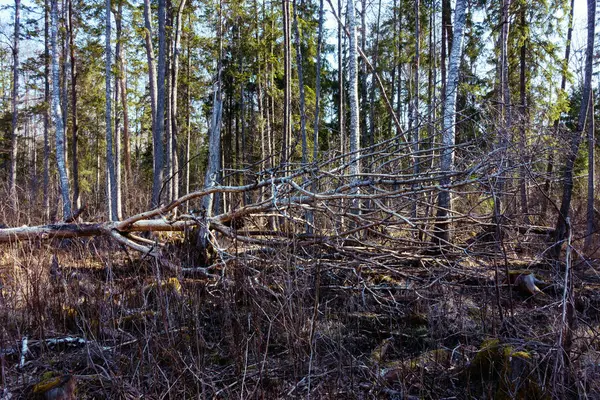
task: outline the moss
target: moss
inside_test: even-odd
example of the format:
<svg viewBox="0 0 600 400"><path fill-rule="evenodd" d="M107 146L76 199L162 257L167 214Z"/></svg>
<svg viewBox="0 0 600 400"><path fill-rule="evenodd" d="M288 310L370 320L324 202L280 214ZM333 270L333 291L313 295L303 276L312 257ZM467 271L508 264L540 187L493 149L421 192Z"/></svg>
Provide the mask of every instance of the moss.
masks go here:
<svg viewBox="0 0 600 400"><path fill-rule="evenodd" d="M542 390L540 383L535 380L535 376L531 374L533 359L531 353L525 350L515 350L512 346L503 344L497 339L489 339L482 342L480 349L472 361L468 371L473 378L485 380L494 380L498 382L496 394L494 398L499 400L510 399L545 399L550 397Z"/></svg>

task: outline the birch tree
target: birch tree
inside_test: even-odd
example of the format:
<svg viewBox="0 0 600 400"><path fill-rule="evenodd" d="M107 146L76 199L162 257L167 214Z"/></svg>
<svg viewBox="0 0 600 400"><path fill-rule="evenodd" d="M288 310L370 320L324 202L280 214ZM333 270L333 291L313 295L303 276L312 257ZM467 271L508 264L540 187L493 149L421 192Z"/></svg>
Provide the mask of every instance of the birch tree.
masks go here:
<svg viewBox="0 0 600 400"><path fill-rule="evenodd" d="M19 80L19 47L20 25L20 0L15 0L14 34L13 43L13 81L12 90L11 109L12 113L11 134L10 164L9 179L9 194L11 198L14 210L16 210L18 202L17 200L16 185L16 174L18 149L17 136L18 114L18 102Z"/></svg>
<svg viewBox="0 0 600 400"><path fill-rule="evenodd" d="M65 133L64 129L60 95L59 60L59 49L57 44L58 26L58 7L57 0L51 0L51 41L52 63L52 101L53 121L55 126L56 144L56 156L59 175L60 189L63 205L63 218L68 219L71 215L71 202L65 155Z"/></svg>
<svg viewBox="0 0 600 400"><path fill-rule="evenodd" d="M360 147L359 116L358 78L357 51L357 38L356 13L354 0L348 0L347 4L347 8L349 27L349 58L348 62L349 76L349 97L350 119L349 134L350 154L350 172L353 180L357 180L360 169L359 159L360 155L359 151Z"/></svg>
<svg viewBox="0 0 600 400"><path fill-rule="evenodd" d="M441 189L438 195L438 204L437 219L435 235L437 241L441 244L450 240L449 223L448 219L449 214L452 210L451 195L448 187L450 184L450 174L454 168L455 125L456 119L456 102L458 86L460 61L462 56L462 48L466 16L466 0L457 0L455 12L455 21L452 36L453 36L452 45L448 66L448 73L445 93L444 104L441 161L441 170L447 174L440 181Z"/></svg>

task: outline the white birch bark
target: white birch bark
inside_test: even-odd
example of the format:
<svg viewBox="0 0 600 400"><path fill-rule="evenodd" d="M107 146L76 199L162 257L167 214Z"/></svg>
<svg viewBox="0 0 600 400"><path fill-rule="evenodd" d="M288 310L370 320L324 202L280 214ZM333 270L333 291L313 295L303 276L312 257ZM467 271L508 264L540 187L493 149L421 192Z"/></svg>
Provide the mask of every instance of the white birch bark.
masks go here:
<svg viewBox="0 0 600 400"><path fill-rule="evenodd" d="M350 119L349 134L350 154L350 172L353 180L357 180L360 169L359 156L360 143L359 120L358 76L357 65L357 40L356 13L354 0L348 0L347 7L349 26L349 53L348 57L349 81L349 97Z"/></svg>
<svg viewBox="0 0 600 400"><path fill-rule="evenodd" d="M442 189L439 194L438 199L438 211L437 215L438 219L436 237L445 241L449 241L450 237L447 218L451 207L451 195L449 190L443 188L451 183L449 175L453 170L454 166L455 125L456 117L456 103L459 75L459 70L462 54L462 49L466 15L466 0L457 0L455 12L455 21L453 31L453 39L451 52L448 67L448 71L446 89L444 101L444 107L442 141L443 148L441 152L441 170L448 174L443 177L440 182Z"/></svg>
<svg viewBox="0 0 600 400"><path fill-rule="evenodd" d="M68 219L71 215L71 205L69 183L67 172L65 154L65 134L64 130L60 94L59 59L59 50L57 44L58 20L58 9L57 0L52 0L51 5L51 37L52 67L52 104L53 118L55 126L56 144L56 156L59 175L60 189L63 205L63 218Z"/></svg>
<svg viewBox="0 0 600 400"><path fill-rule="evenodd" d="M106 54L105 67L105 81L106 111L105 115L106 133L106 152L107 174L107 200L108 212L110 220L115 221L118 219L117 183L115 167L115 160L113 150L112 117L111 78L112 52L110 39L111 37L111 5L110 0L105 0L105 16L106 20L105 37L105 50Z"/></svg>
<svg viewBox="0 0 600 400"><path fill-rule="evenodd" d="M15 0L14 34L13 45L13 77L12 100L11 106L12 110L11 139L9 186L9 192L13 206L15 210L18 204L16 189L16 173L18 148L17 137L18 113L18 99L19 77L19 47L20 25L20 0Z"/></svg>

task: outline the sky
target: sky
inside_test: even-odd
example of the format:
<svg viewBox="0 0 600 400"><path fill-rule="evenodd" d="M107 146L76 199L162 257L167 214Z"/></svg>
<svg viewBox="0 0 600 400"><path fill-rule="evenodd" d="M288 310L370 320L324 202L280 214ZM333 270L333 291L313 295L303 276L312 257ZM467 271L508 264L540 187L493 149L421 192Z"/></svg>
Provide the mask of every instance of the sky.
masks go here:
<svg viewBox="0 0 600 400"><path fill-rule="evenodd" d="M574 28L572 46L573 51L571 59L571 69L575 71L576 79L581 76L582 61L583 49L585 48L587 35L587 0L575 0L574 5ZM0 0L0 46L5 46L12 41L12 29L11 25L13 17L13 13L12 9L14 5L14 0ZM326 23L330 36L327 41L334 45L336 41L336 34L337 24L326 2ZM39 48L41 41L37 43L26 43L29 41L21 41L22 60L28 57L27 52ZM24 6L31 4L31 0L21 0ZM27 13L22 13L22 20L28 17ZM40 15L30 17L42 17ZM600 31L600 26L597 30Z"/></svg>

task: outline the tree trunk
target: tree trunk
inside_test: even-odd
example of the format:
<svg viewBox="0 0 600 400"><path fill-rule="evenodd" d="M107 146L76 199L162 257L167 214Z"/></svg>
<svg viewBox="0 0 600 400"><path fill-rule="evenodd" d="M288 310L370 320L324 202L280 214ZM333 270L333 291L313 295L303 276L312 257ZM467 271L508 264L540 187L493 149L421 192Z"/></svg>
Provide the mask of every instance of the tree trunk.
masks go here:
<svg viewBox="0 0 600 400"><path fill-rule="evenodd" d="M342 14L342 0L338 0L338 14L341 18L338 22L338 41L337 45L338 65L338 90L339 94L338 105L338 126L340 138L340 153L345 155L347 151L345 125L345 117L344 96L345 92L344 87L343 52L343 25L341 20Z"/></svg>
<svg viewBox="0 0 600 400"><path fill-rule="evenodd" d="M349 72L348 76L349 82L349 96L350 118L349 140L350 148L350 170L351 180L356 181L360 172L360 152L359 109L358 82L357 47L357 34L356 13L354 0L348 0L347 5L347 10L349 22L349 60L348 64Z"/></svg>
<svg viewBox="0 0 600 400"><path fill-rule="evenodd" d="M15 0L14 34L12 51L13 57L13 80L11 106L12 115L11 132L10 166L9 177L9 194L11 198L14 212L17 212L18 202L16 188L16 177L18 148L17 137L18 113L19 75L19 49L20 27L20 8L21 10L20 0Z"/></svg>
<svg viewBox="0 0 600 400"><path fill-rule="evenodd" d="M174 175L172 179L173 181L173 198L175 199L179 197L179 164L177 148L177 140L179 129L177 118L178 112L178 87L179 65L179 58L181 42L182 23L183 11L187 0L180 0L177 13L177 17L175 31L175 35L172 59L171 99L172 103L171 112L171 133L173 138L172 159Z"/></svg>
<svg viewBox="0 0 600 400"><path fill-rule="evenodd" d="M65 136L60 96L59 58L59 51L57 43L58 29L58 9L57 0L51 0L51 37L52 59L52 100L53 118L55 126L56 136L56 156L59 175L60 188L63 204L63 218L68 219L71 215L71 202L65 155Z"/></svg>
<svg viewBox="0 0 600 400"><path fill-rule="evenodd" d="M523 42L520 51L520 98L521 108L520 141L520 148L523 153L521 157L520 176L520 184L521 212L523 217L523 221L526 225L530 223L527 190L527 167L529 158L526 152L526 133L529 122L529 114L526 99L526 62L527 38L522 38ZM523 35L527 30L525 16L526 12L525 5L521 5L521 24Z"/></svg>
<svg viewBox="0 0 600 400"><path fill-rule="evenodd" d="M315 112L313 134L313 162L316 166L318 162L319 146L320 109L321 83L321 73L323 33L323 0L319 0L319 7L318 33L317 46L316 73L315 100ZM313 233L313 228L314 218L313 211L309 210L307 213L307 220L306 233L309 234ZM317 185L315 180L312 186L313 193L317 193Z"/></svg>
<svg viewBox="0 0 600 400"><path fill-rule="evenodd" d="M503 219L504 211L502 208L502 204L505 188L505 183L508 166L506 161L506 154L512 133L512 112L509 82L508 47L508 40L510 28L509 12L511 0L503 0L501 12L501 27L500 44L501 50L499 76L499 89L498 87L499 98L498 102L500 106L499 115L500 113L501 126L499 130L500 137L497 144L500 149L500 160L498 168L498 177L496 186L494 189L494 222L501 223Z"/></svg>
<svg viewBox="0 0 600 400"><path fill-rule="evenodd" d="M49 217L50 212L49 207L49 189L50 181L49 162L50 154L49 137L51 101L50 94L50 64L51 60L50 53L50 6L48 2L50 0L45 0L44 7L44 41L45 45L44 54L44 101L45 105L44 114L44 134L43 132L44 140L43 171L43 216L46 221Z"/></svg>
<svg viewBox="0 0 600 400"><path fill-rule="evenodd" d="M446 85L446 96L444 99L444 110L442 139L441 162L441 170L447 173L440 181L441 190L438 196L438 207L435 234L437 244L444 245L450 241L449 220L448 222L449 215L452 210L451 195L448 186L450 183L450 174L454 168L455 123L456 121L456 102L458 87L460 62L461 58L466 15L466 0L457 0L455 12L455 22L453 32L453 40L448 69L448 77Z"/></svg>
<svg viewBox="0 0 600 400"><path fill-rule="evenodd" d="M187 77L186 82L186 96L187 100L186 105L186 144L185 153L186 151L185 160L185 194L190 193L190 175L191 167L190 163L191 145L191 92L190 87L191 65L191 55L190 42L188 38L186 41L187 63L186 72ZM191 12L188 16L188 25L191 25ZM186 204L186 212L189 212L189 204Z"/></svg>
<svg viewBox="0 0 600 400"><path fill-rule="evenodd" d="M219 43L219 57L218 61L216 81L214 85L213 100L213 106L209 136L209 148L208 163L205 176L204 188L210 188L216 186L220 183L221 177L221 129L223 102L222 93L222 72L223 40L221 8L221 3L219 6L219 19L217 28L217 32ZM216 210L215 203L217 203L217 199L215 199L215 194L211 193L203 198L203 206L206 213L207 217L211 217ZM201 239L206 243L207 237Z"/></svg>
<svg viewBox="0 0 600 400"><path fill-rule="evenodd" d="M150 10L151 12L150 0L144 0L144 15L146 35L146 51L148 60L150 93L152 113L153 160L153 184L151 206L155 207L159 205L159 196L163 181L163 151L162 130L159 130L158 113L158 100L156 71L154 53L152 42L152 32ZM164 44L164 1L162 1L162 22L161 21L159 12L159 25L162 23L163 35L162 39ZM163 67L163 83L162 85L164 93L164 64ZM163 64L164 62L164 54L163 56Z"/></svg>
<svg viewBox="0 0 600 400"><path fill-rule="evenodd" d="M291 54L290 31L290 15L289 4L290 0L282 0L283 16L284 44L284 93L283 116L283 132L281 158L281 165L286 165L289 161L289 157L293 150L291 147L291 138L292 134L291 123Z"/></svg>
<svg viewBox="0 0 600 400"><path fill-rule="evenodd" d="M122 105L122 139L123 146L122 155L119 153L119 160L123 159L125 164L124 173L125 190L128 194L129 181L131 178L131 167L129 143L129 119L128 112L126 76L125 63L123 56L122 21L123 13L123 0L118 0L117 12L115 13L116 37L117 42L115 56L118 71L115 84L115 89L119 96L115 96L116 105L120 101ZM117 188L122 189L121 180L120 166L119 164L117 179L119 183ZM127 201L125 201L125 207L121 203L120 210L120 217L127 205ZM120 192L118 197L122 202L122 196ZM114 125L117 126L118 117ZM117 128L118 135L121 136Z"/></svg>
<svg viewBox="0 0 600 400"><path fill-rule="evenodd" d="M567 38L565 50L565 56L561 67L561 83L560 94L565 91L567 79L567 75L569 64L573 26L574 4L574 0L571 0L568 24ZM548 200L546 196L550 196L552 179L552 175L554 168L554 149L549 149L546 172L546 176L543 187L543 191L544 195L542 197L540 214L543 219L547 215ZM560 118L558 118L554 121L553 128L553 133L555 138L557 138L559 129L559 122Z"/></svg>
<svg viewBox="0 0 600 400"><path fill-rule="evenodd" d="M105 113L106 135L106 152L107 174L107 202L109 219L113 221L118 220L118 214L117 183L115 167L115 160L112 127L112 115L111 80L112 60L111 37L111 0L105 0L105 21L106 25L105 32L105 50L106 54L105 67L105 93L106 109Z"/></svg>
<svg viewBox="0 0 600 400"><path fill-rule="evenodd" d="M368 126L367 117L368 103L367 66L367 62L357 56L358 64L361 68L357 71L360 90L359 91L359 114L360 136L359 141L362 146L368 146L369 141L368 136ZM364 52L367 48L367 26L366 22L367 4L367 0L361 0L360 26L360 46L357 41L357 48L359 47ZM359 28L356 26L356 30L358 33ZM375 73L373 70L373 77Z"/></svg>
<svg viewBox="0 0 600 400"><path fill-rule="evenodd" d="M586 232L584 248L588 250L591 249L593 234L595 230L595 225L594 221L595 217L594 208L594 185L595 179L594 175L595 151L595 138L594 132L595 128L594 111L594 99L593 90L590 90L590 94L588 111L587 124L588 159L588 177L587 200Z"/></svg>
<svg viewBox="0 0 600 400"><path fill-rule="evenodd" d="M589 100L591 92L591 87L593 63L595 30L595 18L596 4L595 0L588 0L588 32L583 93L577 124L571 140L570 149L564 149L567 154L567 158L563 174L563 191L562 200L555 231L555 242L551 250L551 255L557 260L559 259L563 242L567 235L567 219L569 215L573 186L573 171L576 158L578 153L588 111Z"/></svg>
<svg viewBox="0 0 600 400"><path fill-rule="evenodd" d="M75 44L74 46L75 35L73 23L73 10L72 1L69 0L68 5L68 16L70 61L71 75L71 104L72 142L72 159L73 181L73 209L78 209L81 207L79 182L79 175L78 142L78 129L77 106L77 72L75 54Z"/></svg>
<svg viewBox="0 0 600 400"><path fill-rule="evenodd" d="M294 16L294 29L296 49L296 57L300 103L300 113L302 149L302 164L305 165L308 163L308 149L306 129L305 95L304 80L302 61L303 61L301 48L300 33L298 25L298 12L297 1L293 0Z"/></svg>
<svg viewBox="0 0 600 400"><path fill-rule="evenodd" d="M416 178L419 174L420 170L419 144L420 138L419 129L420 131L419 108L419 99L420 79L419 80L420 67L420 0L415 0L415 47L414 70L414 83L413 106L414 120L413 145L413 173ZM412 207L412 217L416 219L418 211L418 206L417 197L415 194ZM414 186L413 190L417 188Z"/></svg>

